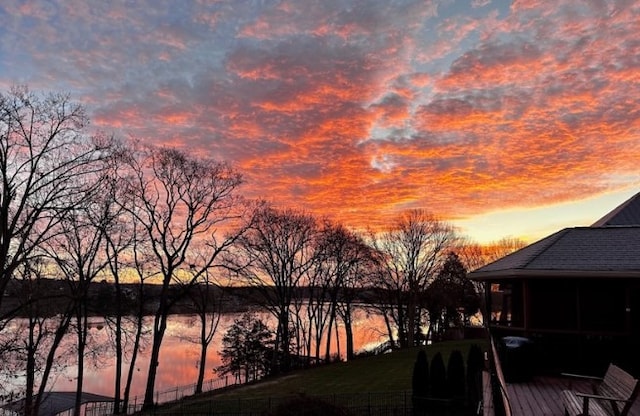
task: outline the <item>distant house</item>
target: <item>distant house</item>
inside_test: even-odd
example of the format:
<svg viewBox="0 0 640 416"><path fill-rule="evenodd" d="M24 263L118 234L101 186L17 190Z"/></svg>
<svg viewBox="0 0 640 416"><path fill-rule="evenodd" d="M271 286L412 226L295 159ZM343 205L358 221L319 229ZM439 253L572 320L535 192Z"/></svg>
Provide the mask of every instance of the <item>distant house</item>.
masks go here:
<svg viewBox="0 0 640 416"><path fill-rule="evenodd" d="M636 374L640 374L640 192L589 227L566 228L470 273L469 278L486 283L487 325L494 336L518 335L533 339L540 368L555 371L588 370L601 371L609 361L617 362Z"/></svg>

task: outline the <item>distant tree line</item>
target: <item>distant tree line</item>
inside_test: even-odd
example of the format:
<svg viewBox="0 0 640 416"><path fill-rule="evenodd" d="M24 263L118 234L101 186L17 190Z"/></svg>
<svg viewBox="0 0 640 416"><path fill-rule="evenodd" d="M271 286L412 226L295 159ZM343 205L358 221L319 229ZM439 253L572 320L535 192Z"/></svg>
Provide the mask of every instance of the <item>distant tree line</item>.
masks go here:
<svg viewBox="0 0 640 416"><path fill-rule="evenodd" d="M241 193L242 175L228 164L168 147L156 147L133 140L123 141L105 133L87 134L89 120L84 109L64 94L34 94L25 87L15 87L0 96L0 355L7 373L24 375L25 415L37 414L56 364L70 358L77 364L75 414L80 413L86 359L109 350L115 359L114 408L116 414L127 407L137 360L144 345L149 357L144 407L152 407L161 347L170 317L177 305L188 303L199 317L201 356L197 386L201 389L208 346L216 332L223 292L209 289L239 284L252 286L262 307L274 317L276 329L257 328L258 339L271 330L274 336L268 371L272 374L290 370L293 357L310 360L329 359L331 341L340 323L345 333L347 359L354 357L352 320L357 292L364 288L381 292L373 306L384 317L390 341L400 347L415 345L425 337L437 338L479 310L478 288L465 279L466 268L480 265L488 258L478 245L465 243L452 226L420 210L406 212L386 230L361 233L333 221L298 210L275 207L266 202L246 200ZM90 288L103 279L113 283L114 295L107 321L113 344L96 346L91 340L88 318L96 313L90 301ZM145 286L158 284L152 310L145 310ZM52 292L44 282L52 278L65 282L66 290ZM253 378L268 369L249 366L241 370ZM73 337L75 348L61 350L62 339ZM18 294L10 290L12 281L20 281ZM144 326L144 315L152 315L151 328ZM237 363L230 359L229 368L237 369ZM295 295L304 287L306 296ZM126 353L125 344L134 346Z"/></svg>

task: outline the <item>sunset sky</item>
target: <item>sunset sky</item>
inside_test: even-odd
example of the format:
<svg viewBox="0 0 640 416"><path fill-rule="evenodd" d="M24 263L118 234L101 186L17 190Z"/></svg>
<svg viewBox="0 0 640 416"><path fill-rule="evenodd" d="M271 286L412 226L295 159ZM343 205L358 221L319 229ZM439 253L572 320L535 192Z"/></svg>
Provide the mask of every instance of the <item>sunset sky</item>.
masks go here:
<svg viewBox="0 0 640 416"><path fill-rule="evenodd" d="M406 209L422 208L457 225L462 233L482 243L510 236L532 241L566 226L589 225L640 189L640 1L505 1L345 0L89 1L85 0L31 1L3 0L0 4L0 90L6 92L13 84L27 84L32 91L68 92L88 109L94 128L229 161L245 175L244 194L325 215L354 228L384 224Z"/></svg>

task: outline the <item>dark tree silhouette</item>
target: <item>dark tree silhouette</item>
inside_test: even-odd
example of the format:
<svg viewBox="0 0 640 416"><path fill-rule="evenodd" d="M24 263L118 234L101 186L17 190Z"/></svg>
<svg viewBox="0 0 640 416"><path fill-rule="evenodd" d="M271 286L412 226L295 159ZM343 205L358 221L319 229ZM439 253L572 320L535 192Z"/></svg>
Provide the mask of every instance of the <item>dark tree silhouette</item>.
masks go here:
<svg viewBox="0 0 640 416"><path fill-rule="evenodd" d="M298 416L302 415L307 416L349 416L350 412L346 409L318 398L309 397L305 396L301 396L287 401L277 406L275 410L266 416Z"/></svg>
<svg viewBox="0 0 640 416"><path fill-rule="evenodd" d="M423 350L419 350L416 361L414 364L412 378L412 398L414 413L416 415L420 415L425 414L427 405L427 399L429 392L429 367L427 353Z"/></svg>
<svg viewBox="0 0 640 416"><path fill-rule="evenodd" d="M66 215L68 208L80 203L86 198L86 188L79 185L85 177L90 177L103 167L99 162L107 155L110 142L103 137L88 137L82 133L88 122L84 108L72 102L67 94L50 94L42 97L29 91L26 87L15 87L7 94L0 94L0 307L7 287L16 268L29 259L40 245L55 235L59 221Z"/></svg>
<svg viewBox="0 0 640 416"><path fill-rule="evenodd" d="M430 323L428 338L439 340L448 328L461 326L466 320L468 316L477 312L480 306L480 298L472 282L466 278L466 270L455 253L449 253L445 262L437 277L429 286L423 296L423 302L429 311Z"/></svg>
<svg viewBox="0 0 640 416"><path fill-rule="evenodd" d="M270 362L270 356L273 352L273 334L263 322L250 313L246 313L239 319L235 320L233 324L227 331L223 337L223 349L220 353L222 365L215 370L221 374L233 374L239 382L244 374L244 381L255 380L268 374Z"/></svg>
<svg viewBox="0 0 640 416"><path fill-rule="evenodd" d="M315 262L314 240L317 235L317 225L314 218L306 213L292 210L280 210L267 206L259 206L247 226L247 232L237 241L235 257L228 261L250 285L254 286L261 294L263 305L274 317L277 321L275 352L273 356L272 371L288 371L291 366L291 352L292 340L290 324L292 323L291 306L296 291Z"/></svg>
<svg viewBox="0 0 640 416"><path fill-rule="evenodd" d="M106 258L104 248L106 231L110 228L109 224L112 220L109 209L110 199L99 191L102 187L102 181L97 180L92 183L94 191L91 199L86 199L83 203L70 208L67 214L58 225L59 229L56 235L45 243L43 248L51 262L51 266L57 275L65 279L73 301L72 312L75 323L73 327L76 337L77 360L76 391L74 414L81 413L85 360L90 332L88 323L90 314L88 293L90 284L107 269L109 263Z"/></svg>
<svg viewBox="0 0 640 416"><path fill-rule="evenodd" d="M453 227L420 210L414 210L406 213L386 232L370 239L373 246L379 253L383 271L375 285L385 289L389 293L396 294L395 305L390 301L388 307L381 312L392 315L397 327L400 346L415 346L415 335L422 324L422 309L420 303L420 296L435 277L444 260L446 252L456 244L457 237Z"/></svg>
<svg viewBox="0 0 640 416"><path fill-rule="evenodd" d="M484 359L482 351L478 345L474 344L469 349L467 361L467 393L468 401L473 408L477 408L477 404L482 398L482 371L484 367Z"/></svg>
<svg viewBox="0 0 640 416"><path fill-rule="evenodd" d="M429 386L429 367L427 354L424 350L420 350L417 356L416 362L414 363L412 379L412 388L413 396L424 397L428 396Z"/></svg>
<svg viewBox="0 0 640 416"><path fill-rule="evenodd" d="M170 311L175 304L185 293L186 289L212 268L220 266L222 255L242 232L242 227L232 234L224 235L217 231L223 227L230 229L237 225L232 221L241 216L239 199L236 194L241 181L241 176L226 164L209 159L192 157L178 150L167 148L143 147L131 152L132 157L128 161L128 171L124 172L122 183L133 203L125 205L136 222L142 225L161 279L161 290L154 315L152 348L145 392L144 407L149 409L154 403L154 390L157 371L159 364L160 349L164 336ZM180 283L180 291L170 291L171 283Z"/></svg>
<svg viewBox="0 0 640 416"><path fill-rule="evenodd" d="M353 331L351 319L353 296L353 288L359 284L358 279L365 273L364 268L370 265L370 249L364 242L360 236L339 224L333 224L326 221L318 239L316 258L321 271L320 275L324 277L321 281L326 296L325 300L329 303L325 359L329 362L330 356L331 332L338 316L340 316L345 326L347 359L352 359L354 355Z"/></svg>
<svg viewBox="0 0 640 416"><path fill-rule="evenodd" d="M83 133L89 122L83 107L71 101L69 95L53 93L41 96L30 92L26 87L14 87L6 94L0 94L0 310L3 310L6 291L12 279L29 274L24 268L31 267L43 258L42 248L66 230L62 221L67 221L77 207L84 205L96 193L91 192L95 177L100 175L104 167L103 161L110 156L111 139L100 135L90 136ZM57 346L69 327L70 321L61 316L47 352L42 352L46 357L41 380L38 389L39 393L46 391L48 376L52 366ZM42 394L33 395L33 377L29 374L27 382L25 413L37 413ZM15 309L0 314L0 332L14 316ZM46 344L36 340L35 334L28 346L41 348ZM33 319L29 325L39 325L42 321ZM74 300L72 308L79 304ZM40 278L32 273L31 277ZM31 326L30 330L39 330Z"/></svg>
<svg viewBox="0 0 640 416"><path fill-rule="evenodd" d="M464 361L462 353L458 350L454 350L449 357L447 368L447 384L449 395L455 398L465 398L465 376Z"/></svg>

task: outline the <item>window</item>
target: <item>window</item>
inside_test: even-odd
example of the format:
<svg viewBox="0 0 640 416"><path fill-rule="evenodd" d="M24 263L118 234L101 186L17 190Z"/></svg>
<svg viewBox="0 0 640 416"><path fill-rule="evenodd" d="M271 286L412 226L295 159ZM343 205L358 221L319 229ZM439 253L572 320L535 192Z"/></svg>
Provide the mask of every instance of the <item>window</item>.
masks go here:
<svg viewBox="0 0 640 416"><path fill-rule="evenodd" d="M521 327L524 325L523 318L523 289L522 282L518 281L506 282L491 286L491 320L493 325Z"/></svg>
<svg viewBox="0 0 640 416"><path fill-rule="evenodd" d="M544 279L546 280L531 281L529 285L530 291L531 316L530 320L532 328L537 329L546 329L567 330L578 331L577 306L577 297L576 282L572 281L553 279Z"/></svg>
<svg viewBox="0 0 640 416"><path fill-rule="evenodd" d="M621 332L625 330L626 316L626 298L625 287L619 282L614 281L598 280L581 283L579 291L582 330L586 330L612 332Z"/></svg>

